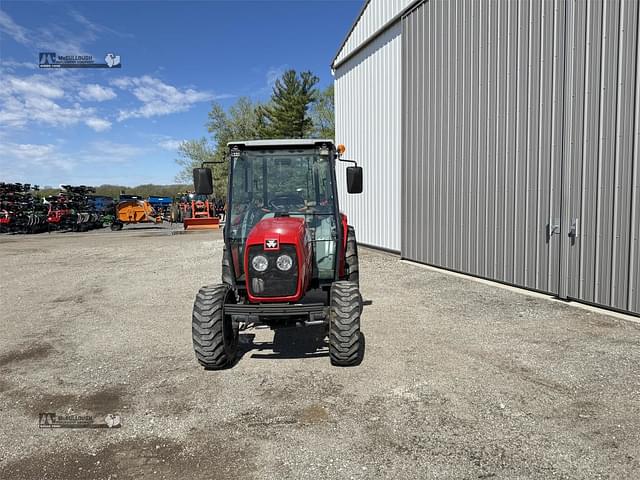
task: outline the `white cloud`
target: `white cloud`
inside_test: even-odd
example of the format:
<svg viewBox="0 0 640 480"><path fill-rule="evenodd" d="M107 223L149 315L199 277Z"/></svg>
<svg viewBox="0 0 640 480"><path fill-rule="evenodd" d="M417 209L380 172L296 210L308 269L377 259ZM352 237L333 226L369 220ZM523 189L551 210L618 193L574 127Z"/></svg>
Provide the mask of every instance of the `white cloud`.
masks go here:
<svg viewBox="0 0 640 480"><path fill-rule="evenodd" d="M38 28L37 30L31 30L17 24L9 15L4 12L0 11L0 31L5 33L16 42L31 48L41 48L61 54L87 54L86 50L82 44L86 41L95 41L97 37L93 32L88 30L79 35L73 33L58 25L52 25Z"/></svg>
<svg viewBox="0 0 640 480"><path fill-rule="evenodd" d="M43 78L34 74L33 76L21 78L12 76L8 77L6 83L3 87L5 89L5 93L17 94L21 94L25 96L36 96L48 98L60 98L64 96L64 91L50 82L45 82Z"/></svg>
<svg viewBox="0 0 640 480"><path fill-rule="evenodd" d="M128 38L134 37L132 34L124 33L97 23L90 20L86 17L76 10L72 10L68 13L74 20L85 27L89 31L95 33L107 33L121 37Z"/></svg>
<svg viewBox="0 0 640 480"><path fill-rule="evenodd" d="M18 24L6 13L0 10L0 31L6 34L16 42L33 49L43 49L47 51L53 51L59 54L73 55L88 54L86 43L95 43L99 38L99 34L130 38L133 36L96 23L90 20L77 11L71 10L67 13L82 27L81 31L73 32L65 28L58 22L31 30Z"/></svg>
<svg viewBox="0 0 640 480"><path fill-rule="evenodd" d="M116 162L118 163L125 162L140 156L146 153L146 149L135 145L118 143L107 140L103 140L90 143L90 150L81 153L83 159L94 161L107 161L111 163Z"/></svg>
<svg viewBox="0 0 640 480"><path fill-rule="evenodd" d="M99 184L109 182L122 183L125 178L133 182L142 183L140 178L132 179L127 172L114 176L113 171L122 172L122 165L128 165L151 151L148 149L129 144L123 144L110 141L94 141L80 148L75 145L70 151L63 150L63 143L18 143L0 139L0 169L3 181L14 181L56 185L62 183L74 183ZM152 175L146 182L157 178Z"/></svg>
<svg viewBox="0 0 640 480"><path fill-rule="evenodd" d="M102 119L95 117L91 117L85 120L85 124L97 132L101 132L110 129L112 124L107 120Z"/></svg>
<svg viewBox="0 0 640 480"><path fill-rule="evenodd" d="M122 121L129 118L148 118L186 111L197 103L227 96L217 96L205 91L198 91L190 88L180 89L165 83L158 79L146 75L141 77L124 77L112 81L112 85L132 93L142 104L139 108L127 110L120 110L118 120Z"/></svg>
<svg viewBox="0 0 640 480"><path fill-rule="evenodd" d="M0 146L0 154L12 156L19 160L36 161L44 160L52 155L56 147L54 144L28 144L6 143L2 143Z"/></svg>
<svg viewBox="0 0 640 480"><path fill-rule="evenodd" d="M80 98L84 100L91 101L95 101L100 102L113 99L117 96L113 89L96 84L89 84L84 86L79 93Z"/></svg>
<svg viewBox="0 0 640 480"><path fill-rule="evenodd" d="M84 124L98 132L111 128L111 122L98 116L94 108L87 108L77 103L63 105L59 102L70 96L64 93L63 85L79 88L76 82L67 80L63 75L33 75L26 77L19 77L5 74L0 81L0 123L5 127L21 128L30 123L37 123L57 127L66 127L78 124Z"/></svg>
<svg viewBox="0 0 640 480"><path fill-rule="evenodd" d="M10 59L2 59L0 62L0 69L5 70L3 71L13 72L17 69L26 69L33 70L38 68L38 67L35 61L31 62L20 62Z"/></svg>
<svg viewBox="0 0 640 480"><path fill-rule="evenodd" d="M0 142L0 168L7 177L11 179L22 177L36 171L40 173L44 170L48 170L55 171L57 168L65 171L71 171L77 163L60 153L57 146L53 144L24 144L9 142Z"/></svg>
<svg viewBox="0 0 640 480"><path fill-rule="evenodd" d="M166 150L172 151L176 151L183 142L183 140L181 140L170 138L166 138L166 139L159 141L158 145L162 148Z"/></svg>
<svg viewBox="0 0 640 480"><path fill-rule="evenodd" d="M30 36L28 30L21 26L15 23L11 17L0 9L0 31L10 36L16 42L24 45L28 45L31 43L29 37Z"/></svg>

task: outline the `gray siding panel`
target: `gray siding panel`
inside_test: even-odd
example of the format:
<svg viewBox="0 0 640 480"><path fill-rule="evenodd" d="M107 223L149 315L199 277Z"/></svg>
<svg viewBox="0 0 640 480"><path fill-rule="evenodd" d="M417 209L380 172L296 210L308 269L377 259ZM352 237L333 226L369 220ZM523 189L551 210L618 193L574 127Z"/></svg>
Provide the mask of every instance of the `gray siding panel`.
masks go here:
<svg viewBox="0 0 640 480"><path fill-rule="evenodd" d="M640 166L640 91L638 37L639 3L617 0L601 2L580 0L516 1L431 0L416 8L403 19L404 82L402 159L403 175L402 255L408 259L622 310L640 313ZM574 221L577 225L577 237L569 236Z"/></svg>
<svg viewBox="0 0 640 480"><path fill-rule="evenodd" d="M425 75L406 82L409 91L404 93L404 116L408 121L403 144L403 187L410 203L425 213L421 216L403 215L403 256L414 260L505 282L519 284L539 290L556 292L559 279L559 234L547 239L548 223L552 215L560 216L560 194L562 86L556 80L562 73L564 11L554 2L533 3L533 10L524 2L432 1L421 5L403 20L406 77L424 71L415 62L428 61ZM415 108L425 96L432 108ZM426 41L415 33L427 26Z"/></svg>
<svg viewBox="0 0 640 480"><path fill-rule="evenodd" d="M572 94L567 97L565 134L565 223L567 229L575 219L579 219L579 235L574 241L566 239L568 297L640 314L637 286L638 257L637 252L637 225L639 220L637 184L638 130L639 119L638 92L640 79L638 75L638 2L613 0L605 2L567 2L567 32L573 47L567 61L566 89Z"/></svg>
<svg viewBox="0 0 640 480"><path fill-rule="evenodd" d="M638 66L640 66L640 36L638 33L638 28L636 25L636 56L635 60L636 76L634 84L635 92L633 138L633 147L631 163L631 177L632 181L631 202L631 220L630 259L629 263L630 267L629 278L628 309L636 312L640 312L640 163L639 159L640 153L640 75L638 71ZM640 11L638 15L640 18Z"/></svg>

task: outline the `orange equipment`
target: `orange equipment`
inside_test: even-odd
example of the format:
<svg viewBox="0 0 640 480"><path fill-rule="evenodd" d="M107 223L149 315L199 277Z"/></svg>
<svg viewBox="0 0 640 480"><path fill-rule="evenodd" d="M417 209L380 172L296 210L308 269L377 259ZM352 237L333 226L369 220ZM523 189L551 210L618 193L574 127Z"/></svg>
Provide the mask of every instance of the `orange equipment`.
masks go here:
<svg viewBox="0 0 640 480"><path fill-rule="evenodd" d="M161 215L157 215L154 209L147 201L135 199L127 199L118 203L116 207L116 218L111 226L111 230L121 230L125 224L146 223L162 223L163 220Z"/></svg>
<svg viewBox="0 0 640 480"><path fill-rule="evenodd" d="M209 202L209 200L206 196L190 194L190 209L187 207L188 217L183 218L184 230L218 229L220 226L219 218L212 213L212 207Z"/></svg>

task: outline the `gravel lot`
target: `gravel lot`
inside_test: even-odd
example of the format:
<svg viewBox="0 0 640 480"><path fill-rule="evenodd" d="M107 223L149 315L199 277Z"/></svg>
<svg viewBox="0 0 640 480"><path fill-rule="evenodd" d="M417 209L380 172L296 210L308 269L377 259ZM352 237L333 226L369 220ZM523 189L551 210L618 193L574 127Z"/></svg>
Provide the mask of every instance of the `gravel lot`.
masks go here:
<svg viewBox="0 0 640 480"><path fill-rule="evenodd" d="M640 478L640 325L630 322L411 265L383 253L361 249L361 280L364 299L371 301L362 315L367 349L362 365L352 368L331 368L326 348L305 340L303 329L284 330L274 344L274 333L264 328L243 333L243 356L234 368L221 372L206 372L197 365L191 346L190 319L193 297L202 284L218 282L222 242L220 232L195 232L178 236L154 227L116 232L0 237L1 291L0 380L0 478L226 478L459 478ZM121 429L38 429L38 412L101 415L118 412L124 421Z"/></svg>

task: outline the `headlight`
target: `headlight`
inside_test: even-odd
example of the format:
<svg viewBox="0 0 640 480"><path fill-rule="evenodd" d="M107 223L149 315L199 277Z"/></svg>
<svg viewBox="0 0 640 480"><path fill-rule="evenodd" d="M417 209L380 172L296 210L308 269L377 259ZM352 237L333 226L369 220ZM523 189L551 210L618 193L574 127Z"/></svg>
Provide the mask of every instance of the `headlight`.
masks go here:
<svg viewBox="0 0 640 480"><path fill-rule="evenodd" d="M286 271L290 270L293 264L293 260L292 259L289 255L283 254L278 257L276 263L278 269L282 271Z"/></svg>
<svg viewBox="0 0 640 480"><path fill-rule="evenodd" d="M261 255L256 255L252 260L252 265L255 270L259 272L263 272L267 269L268 265L268 261L266 257Z"/></svg>

